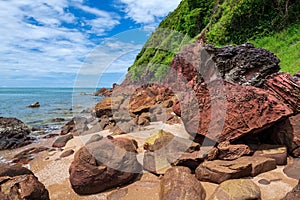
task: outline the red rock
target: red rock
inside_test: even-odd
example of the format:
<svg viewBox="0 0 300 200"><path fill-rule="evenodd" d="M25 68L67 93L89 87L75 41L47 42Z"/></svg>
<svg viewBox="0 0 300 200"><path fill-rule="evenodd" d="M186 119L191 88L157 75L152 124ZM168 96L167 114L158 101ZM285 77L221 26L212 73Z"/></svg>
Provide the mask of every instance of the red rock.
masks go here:
<svg viewBox="0 0 300 200"><path fill-rule="evenodd" d="M19 175L21 176L9 177L0 177L0 185L1 189L0 194L1 199L12 199L21 200L25 199L36 200L49 200L49 194L44 185L38 181L38 179L33 175Z"/></svg>
<svg viewBox="0 0 300 200"><path fill-rule="evenodd" d="M224 181L231 179L235 179L250 176L255 176L262 173L272 170L276 168L276 164L274 159L261 157L257 156L251 156L253 157L246 156L248 157L242 157L232 161L217 160L211 161L206 161L198 166L195 172L197 178L202 181L207 181L215 183L221 183Z"/></svg>
<svg viewBox="0 0 300 200"><path fill-rule="evenodd" d="M190 170L188 168L184 167L173 167L167 171L161 181L161 185L160 198L162 200L180 200L184 199L195 200L205 200L206 196L206 193L200 181L199 181L192 175Z"/></svg>
<svg viewBox="0 0 300 200"><path fill-rule="evenodd" d="M217 147L219 151L218 158L222 160L234 160L241 157L245 155L249 155L251 152L249 146L243 144L239 144L233 145L227 141L225 142L220 143Z"/></svg>
<svg viewBox="0 0 300 200"><path fill-rule="evenodd" d="M216 102L213 112L209 92L205 89L200 89L196 91L198 104L191 105L189 101L185 102L186 97L181 103L186 110L181 110L181 118L187 131L192 134L200 134L218 142L229 141L234 141L250 133L257 133L269 127L278 121L287 117L288 117L294 113L288 106L266 91L262 89L249 86L242 86L230 83L225 83L226 93L226 101ZM224 110L224 105L217 105L225 102L226 113ZM211 88L214 89L218 90L218 88ZM214 113L212 118L212 112Z"/></svg>
<svg viewBox="0 0 300 200"><path fill-rule="evenodd" d="M231 179L235 179L250 176L251 174L252 169L251 164L250 162L239 162L239 159L232 161L213 160L215 161L206 161L198 166L195 172L196 176L197 179L201 181L206 181L220 184L221 183L225 181Z"/></svg>
<svg viewBox="0 0 300 200"><path fill-rule="evenodd" d="M99 141L91 143L82 148L76 153L73 161L69 169L71 185L75 192L81 195L85 195L99 193L105 190L120 186L131 182L138 176L141 171L141 167L136 158L136 142L125 138L118 138L114 139L111 137L109 138L105 138Z"/></svg>
<svg viewBox="0 0 300 200"><path fill-rule="evenodd" d="M281 73L276 73L269 76L264 84L264 89L268 90L271 93L275 95L285 103L293 110L295 114L300 112L300 82L296 80L289 73L279 72Z"/></svg>
<svg viewBox="0 0 300 200"><path fill-rule="evenodd" d="M267 135L267 140L275 144L288 146L287 147L288 151L291 156L295 157L299 157L300 155L300 114L293 116L276 124L267 130L265 131L268 136Z"/></svg>
<svg viewBox="0 0 300 200"><path fill-rule="evenodd" d="M285 146L273 145L264 144L258 147L260 148L253 154L255 155L270 158L275 159L277 165L286 165L287 163L287 149Z"/></svg>

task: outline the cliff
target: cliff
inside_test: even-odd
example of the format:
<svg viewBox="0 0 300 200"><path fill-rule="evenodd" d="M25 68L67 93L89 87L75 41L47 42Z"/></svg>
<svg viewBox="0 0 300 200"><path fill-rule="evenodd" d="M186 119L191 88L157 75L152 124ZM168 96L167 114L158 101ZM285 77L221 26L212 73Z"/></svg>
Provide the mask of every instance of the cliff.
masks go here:
<svg viewBox="0 0 300 200"><path fill-rule="evenodd" d="M203 44L208 43L218 46L222 46L230 44L240 44L250 42L254 43L256 47L263 47L277 54L282 61L282 71L286 71L292 73L299 71L293 65L298 64L299 56L296 52L300 45L299 38L299 34L300 27L299 23L300 9L300 2L288 0L264 0L260 1L254 0L243 0L239 1L225 0L183 0L178 7L163 20L137 56L135 62L129 69L127 80L136 81L145 75L149 76L149 74L156 80L160 80L165 77L168 72L170 63L171 63L176 53L180 52L185 45L194 43L196 41Z"/></svg>

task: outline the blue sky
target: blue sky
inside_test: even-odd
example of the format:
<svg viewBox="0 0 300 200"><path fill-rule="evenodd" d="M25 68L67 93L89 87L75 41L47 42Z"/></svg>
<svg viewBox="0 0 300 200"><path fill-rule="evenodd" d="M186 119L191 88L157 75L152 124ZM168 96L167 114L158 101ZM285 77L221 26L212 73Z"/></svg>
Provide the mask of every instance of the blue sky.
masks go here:
<svg viewBox="0 0 300 200"><path fill-rule="evenodd" d="M164 17L178 6L181 0L114 0L110 1L100 0L1 0L0 4L0 48L0 87L72 87L76 81L83 87L87 86L94 87L96 82L100 78L100 85L108 86L122 78L149 35Z"/></svg>

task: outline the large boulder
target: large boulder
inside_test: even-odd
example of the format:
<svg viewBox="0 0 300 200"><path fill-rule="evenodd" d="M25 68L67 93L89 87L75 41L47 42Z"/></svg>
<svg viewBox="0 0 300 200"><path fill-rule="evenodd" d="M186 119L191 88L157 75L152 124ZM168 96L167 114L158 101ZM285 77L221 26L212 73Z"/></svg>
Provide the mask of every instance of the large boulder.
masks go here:
<svg viewBox="0 0 300 200"><path fill-rule="evenodd" d="M6 118L0 117L0 150L11 149L21 147L31 143L33 139L29 136L30 132L30 129L21 121L15 118Z"/></svg>
<svg viewBox="0 0 300 200"><path fill-rule="evenodd" d="M205 200L206 196L206 193L200 181L198 181L188 168L184 167L173 167L167 171L161 181L161 185L160 198L162 200L180 200L184 199L195 200Z"/></svg>
<svg viewBox="0 0 300 200"><path fill-rule="evenodd" d="M19 175L21 176L9 177L0 177L0 187L1 189L0 194L0 198L6 200L4 199L26 200L24 199L37 200L49 200L49 194L44 185L38 181L38 179L33 175Z"/></svg>
<svg viewBox="0 0 300 200"><path fill-rule="evenodd" d="M185 94L179 97L179 103L174 104L174 112L180 115L183 122L188 132L193 135L198 134L204 135L218 142L229 141L234 141L248 134L261 132L275 123L292 115L294 110L278 97L261 88L267 76L279 70L279 60L275 55L264 49L256 49L250 44L242 45L235 47L231 46L222 48L218 48L211 46L207 46L203 48L196 44L184 48L182 52L176 55L171 65L171 69L165 80L165 84L176 91L181 91Z"/></svg>
<svg viewBox="0 0 300 200"><path fill-rule="evenodd" d="M70 180L72 187L77 194L84 195L93 194L101 192L105 190L127 184L136 179L141 171L141 167L137 160L136 153L136 142L125 138L115 138L110 137L88 144L79 150L75 155L74 160L71 165L69 170L70 176Z"/></svg>
<svg viewBox="0 0 300 200"><path fill-rule="evenodd" d="M17 200L23 200L27 199L34 200L49 200L49 194L47 190L44 185L40 182L38 180L31 171L26 168L18 166L14 166L4 165L0 164L0 200L8 200L12 199Z"/></svg>
<svg viewBox="0 0 300 200"><path fill-rule="evenodd" d="M213 194L209 199L210 200L260 200L261 198L261 192L259 187L252 181L248 179L237 179L235 180L229 180L224 182L219 185Z"/></svg>

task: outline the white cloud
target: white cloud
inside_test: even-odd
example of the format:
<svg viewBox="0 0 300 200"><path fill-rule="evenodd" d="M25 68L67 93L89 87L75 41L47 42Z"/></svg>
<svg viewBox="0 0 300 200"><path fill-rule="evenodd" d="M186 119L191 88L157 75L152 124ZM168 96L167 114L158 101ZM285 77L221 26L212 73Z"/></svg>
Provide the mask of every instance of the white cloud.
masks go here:
<svg viewBox="0 0 300 200"><path fill-rule="evenodd" d="M118 0L123 4L123 8L127 15L127 16L133 20L138 23L149 24L153 24L157 23L157 18L160 18L165 16L170 12L174 10L179 4L182 0L163 0L165 1L159 0Z"/></svg>
<svg viewBox="0 0 300 200"><path fill-rule="evenodd" d="M94 34L101 35L110 30L119 23L119 17L117 14L104 11L86 6L83 1L53 0L49 1L43 0L11 0L7 1L0 1L0 17L0 65L1 77L5 76L8 77L18 75L31 77L36 76L45 76L54 73L76 73L81 66L86 56L97 45L89 39L89 34ZM69 11L70 5L85 12L93 14L95 17L91 19L77 16ZM77 24L88 24L88 27L84 29ZM65 27L65 22L71 25Z"/></svg>

